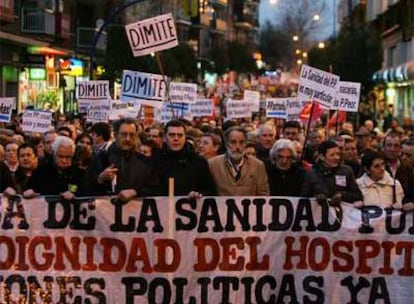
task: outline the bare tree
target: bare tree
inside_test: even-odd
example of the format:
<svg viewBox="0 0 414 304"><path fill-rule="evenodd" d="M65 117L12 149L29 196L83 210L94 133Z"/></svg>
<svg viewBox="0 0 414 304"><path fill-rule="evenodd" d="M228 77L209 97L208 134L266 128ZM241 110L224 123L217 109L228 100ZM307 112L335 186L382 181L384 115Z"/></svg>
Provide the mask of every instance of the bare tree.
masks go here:
<svg viewBox="0 0 414 304"><path fill-rule="evenodd" d="M323 18L323 16L327 11L327 5L326 0L280 0L278 4L278 9L276 21L275 23L276 27L285 32L298 37L298 41L303 48L308 48L315 40L323 29L328 23L327 18Z"/></svg>

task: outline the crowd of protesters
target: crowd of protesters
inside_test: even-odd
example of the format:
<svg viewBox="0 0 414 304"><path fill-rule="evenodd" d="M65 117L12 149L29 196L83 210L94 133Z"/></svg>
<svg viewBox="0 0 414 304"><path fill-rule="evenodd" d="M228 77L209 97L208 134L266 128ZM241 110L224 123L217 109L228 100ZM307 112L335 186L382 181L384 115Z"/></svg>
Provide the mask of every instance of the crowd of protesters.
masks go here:
<svg viewBox="0 0 414 304"><path fill-rule="evenodd" d="M9 196L20 194L28 198L40 195L59 195L68 200L78 197L106 195L117 195L120 200L127 201L135 197L154 196L165 196L171 194L193 198L218 195L233 196L292 196L315 197L318 202L334 205L344 201L360 208L365 205L375 205L409 211L414 209L414 140L411 122L405 122L404 129L394 119L386 130L376 127L374 121L367 119L356 131L353 124L345 121L336 132L324 129L325 124L314 124L306 137L303 125L296 121L285 121L258 116L254 119L230 120L224 122L210 117L191 121L174 119L164 125L157 123L145 125L138 119L123 118L110 123L102 122L87 125L82 116L54 116L54 128L44 134L23 133L18 119L3 125L0 131L0 191Z"/></svg>

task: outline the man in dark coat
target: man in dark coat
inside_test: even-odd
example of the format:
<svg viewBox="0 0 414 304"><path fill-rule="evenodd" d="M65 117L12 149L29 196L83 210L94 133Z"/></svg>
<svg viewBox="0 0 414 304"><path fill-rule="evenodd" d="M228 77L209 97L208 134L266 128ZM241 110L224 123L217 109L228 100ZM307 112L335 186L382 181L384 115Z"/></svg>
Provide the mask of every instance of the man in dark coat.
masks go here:
<svg viewBox="0 0 414 304"><path fill-rule="evenodd" d="M161 184L161 190L163 195L168 195L169 183L170 178L174 178L174 195L179 196L186 195L190 197L198 197L202 195L208 195L212 196L216 195L216 190L214 182L210 172L207 161L202 157L198 155L186 144L185 131L185 126L180 120L172 120L166 124L164 135L164 139L165 143L159 156L156 162L157 171Z"/></svg>
<svg viewBox="0 0 414 304"><path fill-rule="evenodd" d="M138 128L134 120L130 119L121 119L115 126L116 142L110 147L106 153L99 156L101 165L105 169L98 175L98 182L104 185L107 192L117 193L119 199L127 201L137 196L141 197L148 196L154 196L159 195L159 180L157 175L149 161L137 152L138 136Z"/></svg>

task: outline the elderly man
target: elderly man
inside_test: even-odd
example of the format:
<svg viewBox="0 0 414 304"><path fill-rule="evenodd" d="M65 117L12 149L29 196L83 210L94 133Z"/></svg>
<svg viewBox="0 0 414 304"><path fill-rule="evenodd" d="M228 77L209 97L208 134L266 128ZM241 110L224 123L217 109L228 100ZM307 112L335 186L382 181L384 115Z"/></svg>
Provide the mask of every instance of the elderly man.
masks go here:
<svg viewBox="0 0 414 304"><path fill-rule="evenodd" d="M159 194L159 181L153 168L147 159L137 152L137 146L139 141L138 136L138 127L133 119L126 118L118 121L114 128L116 140L110 147L106 153L98 156L100 158L101 168L106 168L98 175L98 182L104 186L107 192L114 192L118 194L118 198L124 201L127 201L137 196L155 196Z"/></svg>
<svg viewBox="0 0 414 304"><path fill-rule="evenodd" d="M414 209L414 171L412 167L400 159L401 149L401 142L400 133L392 131L384 138L383 145L383 152L385 156L386 164L385 168L391 175L395 179L399 180L403 188L404 192L403 204L408 204L403 209Z"/></svg>
<svg viewBox="0 0 414 304"><path fill-rule="evenodd" d="M77 182L74 177L72 167L72 160L75 150L75 144L71 138L64 136L58 136L55 140L52 146L53 154L53 162L46 162L38 166L38 167L33 173L27 187L37 193L44 195L62 194L64 198L69 199L73 198L73 193L75 193L77 189Z"/></svg>
<svg viewBox="0 0 414 304"><path fill-rule="evenodd" d="M257 157L259 159L263 161L266 161L269 157L269 152L276 140L276 129L274 125L268 122L259 126L258 131L258 142L256 147Z"/></svg>
<svg viewBox="0 0 414 304"><path fill-rule="evenodd" d="M209 161L210 170L216 185L217 189L219 195L254 196L267 196L270 194L269 189L268 179L264 163L255 157L248 157L244 152L246 145L246 135L244 130L238 127L231 127L224 132L224 138L226 153L212 158Z"/></svg>

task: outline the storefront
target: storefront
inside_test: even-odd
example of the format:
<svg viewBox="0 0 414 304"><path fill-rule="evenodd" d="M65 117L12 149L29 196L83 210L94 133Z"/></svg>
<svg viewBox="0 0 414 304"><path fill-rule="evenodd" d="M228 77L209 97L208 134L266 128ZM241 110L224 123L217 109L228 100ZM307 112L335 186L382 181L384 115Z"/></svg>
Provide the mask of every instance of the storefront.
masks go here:
<svg viewBox="0 0 414 304"><path fill-rule="evenodd" d="M373 75L373 81L377 83L377 87L381 90L382 96L384 96L385 102L378 97L377 104L377 109L381 109L388 105L392 104L394 109L394 115L401 123L404 117L410 117L410 106L413 101L414 103L414 60L413 60L394 68L386 69L378 71Z"/></svg>

